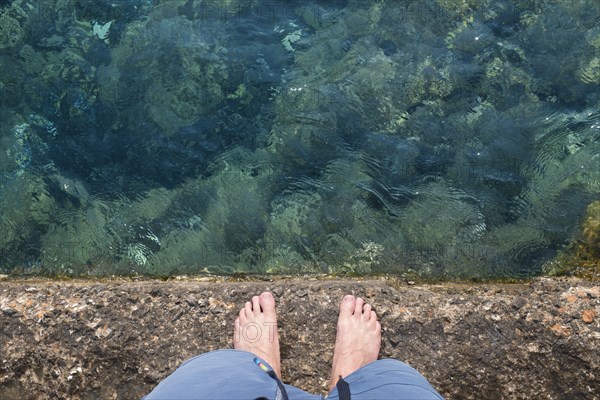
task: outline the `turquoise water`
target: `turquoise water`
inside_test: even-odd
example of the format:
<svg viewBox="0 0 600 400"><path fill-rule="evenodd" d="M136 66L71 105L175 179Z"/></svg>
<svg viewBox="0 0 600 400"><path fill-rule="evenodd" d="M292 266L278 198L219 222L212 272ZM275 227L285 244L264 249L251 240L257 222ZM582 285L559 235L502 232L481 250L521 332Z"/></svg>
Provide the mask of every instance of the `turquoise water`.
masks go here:
<svg viewBox="0 0 600 400"><path fill-rule="evenodd" d="M577 240L587 205L600 198L600 4L596 1L549 0L295 1L107 0L85 1L1 1L0 6L0 272L13 274L72 275L230 273L387 273L445 279L528 277L546 272L555 257Z"/></svg>

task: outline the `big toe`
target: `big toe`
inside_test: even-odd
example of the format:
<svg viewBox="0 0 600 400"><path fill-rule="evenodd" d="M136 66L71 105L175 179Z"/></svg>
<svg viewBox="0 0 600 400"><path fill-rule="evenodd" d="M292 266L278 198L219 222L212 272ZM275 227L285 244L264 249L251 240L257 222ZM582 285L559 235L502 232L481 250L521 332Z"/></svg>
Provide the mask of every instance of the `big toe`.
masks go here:
<svg viewBox="0 0 600 400"><path fill-rule="evenodd" d="M352 315L355 308L355 300L354 296L350 295L346 295L342 300L340 304L340 317L349 317Z"/></svg>
<svg viewBox="0 0 600 400"><path fill-rule="evenodd" d="M259 296L259 301L261 308L266 315L269 316L274 316L275 314L275 301L271 293L269 292L264 292Z"/></svg>

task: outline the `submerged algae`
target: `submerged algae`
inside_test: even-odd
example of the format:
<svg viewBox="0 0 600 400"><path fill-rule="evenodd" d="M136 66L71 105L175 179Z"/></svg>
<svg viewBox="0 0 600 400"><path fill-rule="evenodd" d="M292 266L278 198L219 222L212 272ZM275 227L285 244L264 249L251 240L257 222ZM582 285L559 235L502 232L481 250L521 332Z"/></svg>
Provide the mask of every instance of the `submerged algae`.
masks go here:
<svg viewBox="0 0 600 400"><path fill-rule="evenodd" d="M556 275L565 275L563 274L575 275L588 280L600 280L600 201L594 201L587 208L585 217L581 225L581 230L578 234L575 242L571 244L568 248L560 252L558 256L553 261L546 264L544 270L545 274Z"/></svg>
<svg viewBox="0 0 600 400"><path fill-rule="evenodd" d="M0 50L16 46L23 38L26 32L24 30L23 26L27 18L27 12L16 2L5 7L0 8Z"/></svg>

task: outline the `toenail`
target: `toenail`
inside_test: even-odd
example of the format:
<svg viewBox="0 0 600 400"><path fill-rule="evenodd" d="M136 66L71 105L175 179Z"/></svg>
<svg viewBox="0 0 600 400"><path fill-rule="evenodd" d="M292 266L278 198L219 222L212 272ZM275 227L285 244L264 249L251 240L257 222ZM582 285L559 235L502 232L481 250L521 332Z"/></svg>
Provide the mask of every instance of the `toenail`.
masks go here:
<svg viewBox="0 0 600 400"><path fill-rule="evenodd" d="M346 301L352 301L354 298L354 296L350 295L346 295L343 300Z"/></svg>

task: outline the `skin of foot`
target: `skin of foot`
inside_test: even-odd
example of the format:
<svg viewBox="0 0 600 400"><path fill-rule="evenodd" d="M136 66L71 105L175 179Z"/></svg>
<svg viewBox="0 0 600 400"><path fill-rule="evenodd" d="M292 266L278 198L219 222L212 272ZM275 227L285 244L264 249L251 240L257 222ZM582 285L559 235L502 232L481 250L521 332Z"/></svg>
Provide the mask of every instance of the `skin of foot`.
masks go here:
<svg viewBox="0 0 600 400"><path fill-rule="evenodd" d="M379 354L381 342L381 326L376 314L372 307L361 298L355 298L351 295L345 295L340 304L340 311L337 326L337 332L333 358L329 390L335 388L340 376L343 378L365 365L377 360Z"/></svg>
<svg viewBox="0 0 600 400"><path fill-rule="evenodd" d="M254 354L268 363L273 369L276 374L281 380L281 371L280 352L277 328L276 312L275 307L275 300L270 292L264 292L259 296L253 296L251 301L246 302L244 306L240 311L238 316L235 320L233 341L234 349L247 351Z"/></svg>

